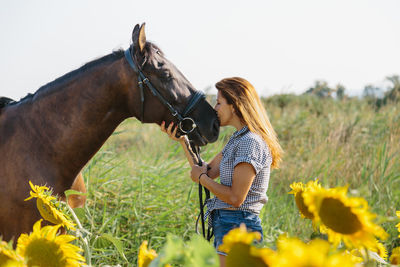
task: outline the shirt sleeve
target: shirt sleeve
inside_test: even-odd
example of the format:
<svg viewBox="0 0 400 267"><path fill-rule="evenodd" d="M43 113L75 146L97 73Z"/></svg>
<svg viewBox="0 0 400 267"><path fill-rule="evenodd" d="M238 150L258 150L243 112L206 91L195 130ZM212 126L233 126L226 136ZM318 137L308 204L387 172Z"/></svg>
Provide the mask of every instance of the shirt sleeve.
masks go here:
<svg viewBox="0 0 400 267"><path fill-rule="evenodd" d="M242 139L241 139L238 145L234 158L234 168L238 164L244 162L251 164L255 170L256 174L267 165L267 159L270 153L267 144L262 140L258 140L258 138L247 137Z"/></svg>

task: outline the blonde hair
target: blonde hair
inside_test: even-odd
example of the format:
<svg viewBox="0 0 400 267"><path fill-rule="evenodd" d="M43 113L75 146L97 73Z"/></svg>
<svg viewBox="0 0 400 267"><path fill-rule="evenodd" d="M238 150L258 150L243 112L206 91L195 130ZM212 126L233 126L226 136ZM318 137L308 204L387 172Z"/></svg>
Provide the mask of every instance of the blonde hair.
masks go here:
<svg viewBox="0 0 400 267"><path fill-rule="evenodd" d="M235 77L231 78L224 78L215 85L218 90L227 101L227 103L233 105L236 114L243 123L247 125L250 131L259 134L265 141L268 145L272 156L272 161L271 168L279 168L283 151L278 141L277 135L270 122L267 114L255 89L249 81L239 77Z"/></svg>

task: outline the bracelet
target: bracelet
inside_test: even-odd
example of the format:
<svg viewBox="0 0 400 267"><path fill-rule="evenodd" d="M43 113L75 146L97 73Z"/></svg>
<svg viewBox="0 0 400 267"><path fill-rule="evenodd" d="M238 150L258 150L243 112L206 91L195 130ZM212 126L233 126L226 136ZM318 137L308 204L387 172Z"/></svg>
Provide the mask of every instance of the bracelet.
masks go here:
<svg viewBox="0 0 400 267"><path fill-rule="evenodd" d="M200 183L200 179L202 175L205 175L203 174L207 175L207 173L205 172L203 173L201 173L198 178L198 182Z"/></svg>

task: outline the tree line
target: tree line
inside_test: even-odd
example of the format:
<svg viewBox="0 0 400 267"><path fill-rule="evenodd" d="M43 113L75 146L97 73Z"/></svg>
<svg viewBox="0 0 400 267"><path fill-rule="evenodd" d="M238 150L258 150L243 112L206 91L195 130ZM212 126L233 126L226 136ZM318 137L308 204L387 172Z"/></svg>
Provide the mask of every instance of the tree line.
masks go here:
<svg viewBox="0 0 400 267"><path fill-rule="evenodd" d="M391 102L400 102L400 75L393 75L385 78L385 81L389 82L389 86L387 88L383 88L370 84L365 86L363 90L362 97L368 100L372 104L376 105L378 108ZM330 87L326 81L317 80L314 85L309 88L304 94L314 95L320 98L335 98L339 100L343 100L350 97L346 93L346 89L343 85L339 84L334 87Z"/></svg>

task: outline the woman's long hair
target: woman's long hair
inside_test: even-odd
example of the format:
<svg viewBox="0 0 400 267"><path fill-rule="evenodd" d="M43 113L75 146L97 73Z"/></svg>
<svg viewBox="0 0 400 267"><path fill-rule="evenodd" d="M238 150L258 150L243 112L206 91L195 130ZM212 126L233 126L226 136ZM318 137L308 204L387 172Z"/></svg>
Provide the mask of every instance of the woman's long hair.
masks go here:
<svg viewBox="0 0 400 267"><path fill-rule="evenodd" d="M243 123L247 125L250 131L259 134L265 141L268 145L272 155L272 161L271 168L279 168L283 151L278 141L277 135L270 122L266 112L256 91L252 85L245 79L238 77L234 77L232 78L226 78L220 81L215 85L218 90L227 101L227 103L233 105L236 114Z"/></svg>

